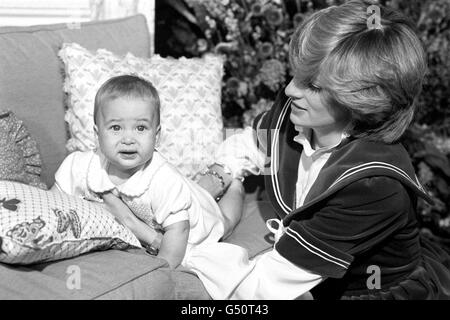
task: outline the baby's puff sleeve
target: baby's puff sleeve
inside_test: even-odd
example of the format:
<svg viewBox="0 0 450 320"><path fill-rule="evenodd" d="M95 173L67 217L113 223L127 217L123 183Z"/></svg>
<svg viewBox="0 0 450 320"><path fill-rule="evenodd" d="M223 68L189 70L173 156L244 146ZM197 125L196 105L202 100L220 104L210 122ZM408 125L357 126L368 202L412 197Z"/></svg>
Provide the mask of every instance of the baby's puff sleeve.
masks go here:
<svg viewBox="0 0 450 320"><path fill-rule="evenodd" d="M192 204L191 192L187 182L178 174L170 168L164 168L159 171L159 173L151 184L149 191L152 197L151 206L158 224L165 228L170 225L182 221L189 220L189 215L188 211Z"/></svg>
<svg viewBox="0 0 450 320"><path fill-rule="evenodd" d="M87 188L86 181L87 168L90 160L90 154L77 151L76 152L70 153L64 160L60 166L55 174L55 183L54 187L60 191L71 195L78 196L84 196L85 192Z"/></svg>

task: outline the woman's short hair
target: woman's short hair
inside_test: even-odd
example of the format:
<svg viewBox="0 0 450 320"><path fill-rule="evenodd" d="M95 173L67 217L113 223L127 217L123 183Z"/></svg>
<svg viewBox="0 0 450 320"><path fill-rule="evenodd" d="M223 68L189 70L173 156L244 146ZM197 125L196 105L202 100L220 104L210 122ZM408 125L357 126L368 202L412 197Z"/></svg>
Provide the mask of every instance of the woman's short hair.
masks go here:
<svg viewBox="0 0 450 320"><path fill-rule="evenodd" d="M350 135L388 143L393 143L399 139L413 119L417 97L421 90L424 75L427 69L425 53L420 41L415 33L413 24L404 16L389 8L377 5L380 10L380 18L378 27L369 29L369 18L374 18L368 7L376 3L372 1L350 1L342 5L329 7L310 16L294 33L290 45L290 63L297 80L306 87L313 85L323 89L320 92L323 102L331 108L343 108L349 111L352 119L347 131Z"/></svg>
<svg viewBox="0 0 450 320"><path fill-rule="evenodd" d="M158 126L160 122L160 100L159 95L156 89L152 84L152 83L144 79L134 75L121 75L119 76L113 77L106 81L100 88L95 96L94 109L94 124L97 124L97 117L99 109L106 103L107 103L118 98L139 98L147 100L152 104L155 109L155 117Z"/></svg>

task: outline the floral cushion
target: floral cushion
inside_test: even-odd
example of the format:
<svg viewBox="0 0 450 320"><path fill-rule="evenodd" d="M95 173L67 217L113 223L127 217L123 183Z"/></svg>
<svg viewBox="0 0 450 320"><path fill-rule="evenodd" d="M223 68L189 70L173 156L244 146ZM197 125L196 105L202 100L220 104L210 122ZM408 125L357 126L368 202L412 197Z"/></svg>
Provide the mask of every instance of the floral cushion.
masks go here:
<svg viewBox="0 0 450 320"><path fill-rule="evenodd" d="M29 264L73 257L93 250L124 249L131 246L140 247L138 239L126 228L116 221L112 215L98 204L55 191L47 191L17 182L7 181L0 181L0 262L11 264Z"/></svg>
<svg viewBox="0 0 450 320"><path fill-rule="evenodd" d="M160 94L161 102L161 136L157 149L186 176L192 177L207 164L211 162L215 150L222 141L221 84L223 69L223 59L217 56L207 56L203 58L181 59L165 58L156 55L149 59L138 58L129 53L125 56L118 56L106 50L98 50L94 53L89 51L77 44L64 44L59 54L65 65L66 76L64 89L68 95L68 108L65 118L69 125L71 137L68 142L67 147L69 151L94 149L96 145L95 136L93 130L93 112L95 95L99 87L110 77L125 74L134 74L151 81Z"/></svg>
<svg viewBox="0 0 450 320"><path fill-rule="evenodd" d="M6 180L17 181L44 189L48 187L42 182L40 178L42 163L36 141L32 138L22 121L17 118L14 113L8 110L0 111L0 180Z"/></svg>

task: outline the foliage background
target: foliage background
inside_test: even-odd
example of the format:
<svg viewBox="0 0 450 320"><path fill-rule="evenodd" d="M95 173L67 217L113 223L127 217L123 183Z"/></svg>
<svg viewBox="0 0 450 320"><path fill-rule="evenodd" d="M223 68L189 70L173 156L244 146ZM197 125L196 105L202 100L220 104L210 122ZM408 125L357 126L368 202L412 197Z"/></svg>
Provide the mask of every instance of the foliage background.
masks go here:
<svg viewBox="0 0 450 320"><path fill-rule="evenodd" d="M288 43L294 28L304 19L316 11L331 5L342 4L344 0L191 0L168 0L157 2L155 52L165 56L200 56L208 52L223 54L226 58L222 92L224 124L228 127L241 127L249 124L258 113L270 107L277 93L289 80L291 75L288 64ZM435 204L431 206L419 200L419 208L423 230L429 231L447 241L450 237L450 0L380 0L379 3L398 9L415 22L418 34L427 53L429 66L422 92L419 98L416 116L413 124L405 135L403 141L411 156L419 179L435 199Z"/></svg>

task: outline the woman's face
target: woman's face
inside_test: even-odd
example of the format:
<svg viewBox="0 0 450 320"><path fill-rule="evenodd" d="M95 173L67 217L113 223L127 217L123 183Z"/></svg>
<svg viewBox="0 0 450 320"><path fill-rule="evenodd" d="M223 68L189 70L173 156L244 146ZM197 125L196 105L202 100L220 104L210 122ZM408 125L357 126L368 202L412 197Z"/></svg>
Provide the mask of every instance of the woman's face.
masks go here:
<svg viewBox="0 0 450 320"><path fill-rule="evenodd" d="M324 104L321 98L321 89L312 85L309 87L302 86L295 76L285 89L285 93L288 97L292 98L290 118L291 121L294 125L302 127L310 128L317 131L321 131L325 130L330 131L340 130L348 123L349 119L348 112Z"/></svg>

